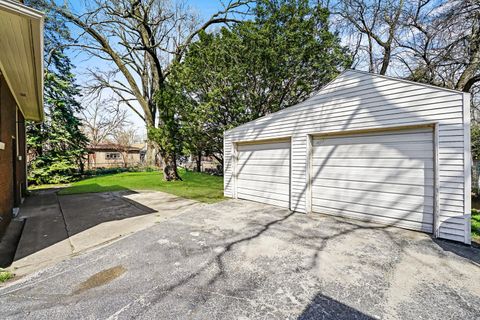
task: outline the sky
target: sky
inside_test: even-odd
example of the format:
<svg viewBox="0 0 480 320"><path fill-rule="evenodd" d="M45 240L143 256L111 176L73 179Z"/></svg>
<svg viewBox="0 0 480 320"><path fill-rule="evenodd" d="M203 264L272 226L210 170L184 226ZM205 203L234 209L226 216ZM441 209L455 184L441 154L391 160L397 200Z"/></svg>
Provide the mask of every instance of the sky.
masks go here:
<svg viewBox="0 0 480 320"><path fill-rule="evenodd" d="M78 83L82 86L86 86L92 80L88 75L88 69L110 69L111 64L98 58L91 57L81 52L81 50L77 49L70 52L71 59L75 67L75 73L77 76ZM201 19L204 20L208 19L211 15L217 12L223 8L222 2L215 0L185 0L185 3L198 13ZM127 107L124 107L128 110L129 120L136 129L138 135L142 138L146 136L146 132L145 125L142 119ZM76 13L80 13L85 10L86 5L84 4L90 2L87 0L84 1L72 0L69 3L71 10ZM108 100L114 93L105 92L101 98ZM79 33L79 30L72 29L72 33L74 36Z"/></svg>

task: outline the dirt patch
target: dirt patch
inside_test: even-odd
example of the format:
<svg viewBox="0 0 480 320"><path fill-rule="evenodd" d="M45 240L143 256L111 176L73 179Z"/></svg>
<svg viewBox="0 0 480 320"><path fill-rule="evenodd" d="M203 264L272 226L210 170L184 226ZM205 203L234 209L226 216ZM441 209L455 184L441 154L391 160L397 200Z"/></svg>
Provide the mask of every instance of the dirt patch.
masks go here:
<svg viewBox="0 0 480 320"><path fill-rule="evenodd" d="M124 274L126 270L123 266L119 265L121 266L117 266L107 269L103 270L93 275L79 285L77 289L72 294L78 294L90 289L104 285L110 282Z"/></svg>

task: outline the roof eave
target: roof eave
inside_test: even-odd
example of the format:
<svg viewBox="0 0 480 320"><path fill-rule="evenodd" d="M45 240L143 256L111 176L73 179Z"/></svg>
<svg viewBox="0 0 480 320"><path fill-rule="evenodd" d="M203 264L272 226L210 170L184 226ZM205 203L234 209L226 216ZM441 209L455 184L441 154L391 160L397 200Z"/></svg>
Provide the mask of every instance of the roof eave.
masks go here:
<svg viewBox="0 0 480 320"><path fill-rule="evenodd" d="M43 78L44 70L43 57L44 43L43 38L44 20L44 16L42 12L31 8L21 3L8 0L0 0L0 11L12 14L18 17L25 19L29 30L29 48L33 59L32 64L33 66L32 71L35 90L35 102L27 105L21 102L18 90L15 90L9 78L10 69L8 73L0 61L0 67L4 72L4 78L11 91L20 110L25 119L40 122L44 120L44 110L43 106L44 100L43 94L44 82ZM7 30L7 32L19 32L19 30Z"/></svg>

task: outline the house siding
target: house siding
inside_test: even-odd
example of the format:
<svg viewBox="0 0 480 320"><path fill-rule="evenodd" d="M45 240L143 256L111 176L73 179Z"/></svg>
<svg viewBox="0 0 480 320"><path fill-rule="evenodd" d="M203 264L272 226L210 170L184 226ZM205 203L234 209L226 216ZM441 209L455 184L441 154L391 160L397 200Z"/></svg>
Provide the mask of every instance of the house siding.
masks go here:
<svg viewBox="0 0 480 320"><path fill-rule="evenodd" d="M292 145L291 206L294 211L307 212L307 149L308 135L315 133L339 132L436 123L438 127L438 224L437 237L469 243L470 235L467 225L470 219L468 198L470 193L466 168L470 162L464 147L470 143L465 132L469 132L468 113L469 108L463 105L469 101L463 93L356 71L346 71L315 95L304 102L276 113L271 114L228 131L224 135L224 194L228 197L234 197L232 154L232 144L237 141L249 141L290 136Z"/></svg>
<svg viewBox="0 0 480 320"><path fill-rule="evenodd" d="M3 150L0 150L0 236L11 220L12 216L12 209L20 204L22 195L25 193L26 184L25 161L25 127L23 115L17 108L15 100L2 76L0 74L0 142L5 144ZM15 147L18 152L16 159L16 184L14 187L13 170L13 154L14 142L19 146ZM18 190L17 194L13 190Z"/></svg>

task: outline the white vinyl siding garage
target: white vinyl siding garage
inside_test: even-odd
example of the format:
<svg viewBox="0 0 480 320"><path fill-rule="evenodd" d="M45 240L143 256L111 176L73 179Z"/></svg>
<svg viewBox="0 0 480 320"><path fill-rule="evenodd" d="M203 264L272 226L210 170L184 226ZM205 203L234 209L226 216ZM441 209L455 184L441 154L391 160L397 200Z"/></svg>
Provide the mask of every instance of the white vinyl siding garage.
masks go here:
<svg viewBox="0 0 480 320"><path fill-rule="evenodd" d="M347 70L312 97L299 104L261 118L225 132L224 137L224 194L228 197L237 197L236 182L238 175L238 168L236 162L236 150L240 142L256 142L270 139L289 138L291 146L290 173L290 209L300 212L312 212L313 197L312 163L310 157L314 148L313 143L317 136L346 134L352 135L385 132L392 130L415 130L421 128L430 127L433 133L433 197L434 235L441 238L470 243L470 127L469 94L455 91L363 72ZM405 163L405 155L411 155L413 164L420 160L416 158L425 150L411 151L400 153L396 161ZM401 200L391 209L409 208L412 199ZM414 190L430 195L431 187L425 187L422 191L417 185ZM355 190L346 190L350 197L355 197ZM428 211L427 204L430 198L425 198L424 210ZM399 183L391 188L402 190ZM396 167L401 173L401 163ZM379 187L378 183L371 191ZM383 175L389 174L384 170Z"/></svg>
<svg viewBox="0 0 480 320"><path fill-rule="evenodd" d="M236 189L238 198L261 202L287 208L289 208L290 194L290 140L284 141L268 142L252 144L239 144L237 147L237 184Z"/></svg>
<svg viewBox="0 0 480 320"><path fill-rule="evenodd" d="M421 129L379 132L362 134L314 137L311 162L312 168L312 211L322 213L373 221L431 233L433 229L434 197L434 162L433 131L431 127Z"/></svg>

